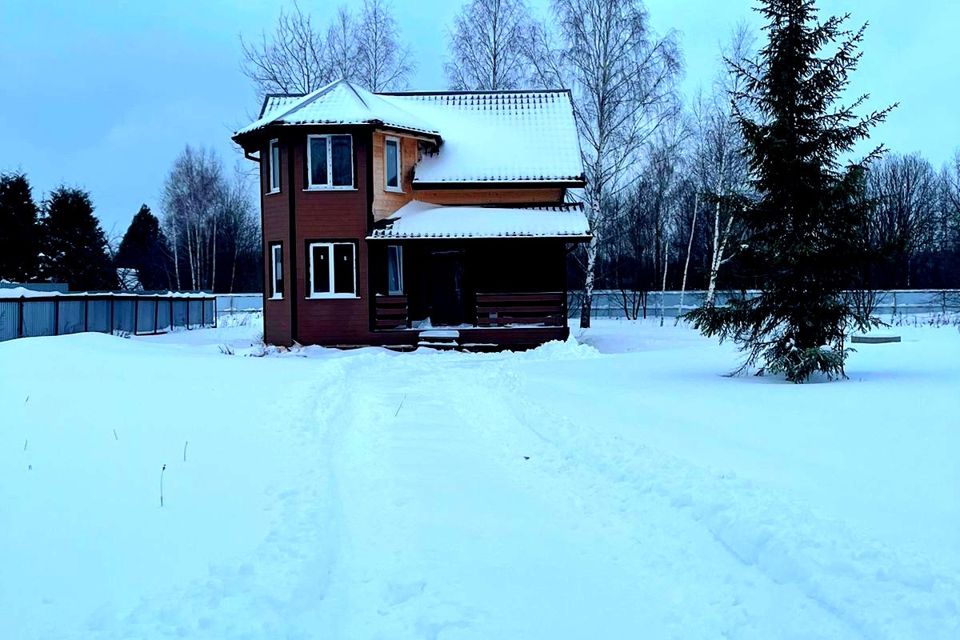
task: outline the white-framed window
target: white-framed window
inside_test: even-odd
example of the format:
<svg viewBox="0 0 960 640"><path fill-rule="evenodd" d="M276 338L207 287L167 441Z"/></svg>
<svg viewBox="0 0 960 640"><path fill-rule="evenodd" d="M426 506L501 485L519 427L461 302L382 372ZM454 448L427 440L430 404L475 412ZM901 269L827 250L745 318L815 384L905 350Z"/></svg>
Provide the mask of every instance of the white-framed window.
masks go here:
<svg viewBox="0 0 960 640"><path fill-rule="evenodd" d="M341 190L354 188L353 177L354 173L353 166L352 135L307 135L307 189L316 190Z"/></svg>
<svg viewBox="0 0 960 640"><path fill-rule="evenodd" d="M403 259L402 246L398 245L387 245L387 275L388 295L394 295L403 294L404 290L403 279Z"/></svg>
<svg viewBox="0 0 960 640"><path fill-rule="evenodd" d="M284 289L283 262L282 243L271 243L270 247L271 281L271 294L270 299L275 300L283 299Z"/></svg>
<svg viewBox="0 0 960 640"><path fill-rule="evenodd" d="M280 156L280 151L278 139L274 139L269 142L268 155L269 189L268 194L279 193L281 184L280 175L281 175Z"/></svg>
<svg viewBox="0 0 960 640"><path fill-rule="evenodd" d="M385 189L389 191L402 192L401 174L402 170L401 165L401 143L399 138L393 137L385 137L385 144L384 165Z"/></svg>
<svg viewBox="0 0 960 640"><path fill-rule="evenodd" d="M356 298L356 245L352 242L311 242L308 247L309 286L307 298Z"/></svg>

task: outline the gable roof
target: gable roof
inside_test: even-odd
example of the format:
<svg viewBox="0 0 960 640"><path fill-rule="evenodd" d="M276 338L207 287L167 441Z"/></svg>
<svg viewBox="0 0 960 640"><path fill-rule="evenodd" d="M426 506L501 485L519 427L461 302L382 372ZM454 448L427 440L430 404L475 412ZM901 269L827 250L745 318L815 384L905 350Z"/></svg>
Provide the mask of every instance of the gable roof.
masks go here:
<svg viewBox="0 0 960 640"><path fill-rule="evenodd" d="M506 208L475 206L441 206L413 200L399 209L384 220L382 226L373 230L367 239L372 240L451 239L531 238L563 238L568 241L585 240L591 236L588 222L580 204L563 204L522 208Z"/></svg>
<svg viewBox="0 0 960 640"><path fill-rule="evenodd" d="M401 92L374 94L342 79L303 96L275 95L266 97L259 119L235 133L234 139L270 126L285 125L369 125L405 131L434 139L438 144L437 151L423 155L414 170L414 188L425 188L475 184L526 183L531 184L554 183L565 186L583 185L584 175L570 92L566 90L444 92Z"/></svg>

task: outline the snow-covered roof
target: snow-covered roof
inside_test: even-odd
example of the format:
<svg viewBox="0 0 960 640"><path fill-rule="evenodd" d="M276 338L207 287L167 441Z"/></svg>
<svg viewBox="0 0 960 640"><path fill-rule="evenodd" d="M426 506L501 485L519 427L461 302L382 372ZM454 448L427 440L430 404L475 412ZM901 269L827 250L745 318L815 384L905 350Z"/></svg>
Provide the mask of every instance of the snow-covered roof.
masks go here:
<svg viewBox="0 0 960 640"><path fill-rule="evenodd" d="M419 92L374 94L342 79L305 96L268 96L259 119L235 134L241 136L271 125L371 125L408 131L433 137L440 143L435 153L425 154L414 169L414 186L423 188L470 183L557 183L566 186L583 182L584 174L570 93L565 90L550 90L491 92Z"/></svg>
<svg viewBox="0 0 960 640"><path fill-rule="evenodd" d="M568 91L549 91L394 94L391 98L429 122L439 130L444 141L437 154L425 156L415 169L414 185L466 182L575 182L583 180L583 169L572 105Z"/></svg>
<svg viewBox="0 0 960 640"><path fill-rule="evenodd" d="M261 117L249 125L237 131L237 136L253 132L269 125L379 125L436 136L438 132L424 121L383 96L375 94L344 80L338 80L300 98L289 96L276 96L266 99Z"/></svg>
<svg viewBox="0 0 960 640"><path fill-rule="evenodd" d="M580 205L574 204L520 208L499 208L476 206L441 206L414 200L403 206L384 221L384 226L374 230L368 239L373 240L406 239L471 239L524 237L584 239L590 236L589 225Z"/></svg>

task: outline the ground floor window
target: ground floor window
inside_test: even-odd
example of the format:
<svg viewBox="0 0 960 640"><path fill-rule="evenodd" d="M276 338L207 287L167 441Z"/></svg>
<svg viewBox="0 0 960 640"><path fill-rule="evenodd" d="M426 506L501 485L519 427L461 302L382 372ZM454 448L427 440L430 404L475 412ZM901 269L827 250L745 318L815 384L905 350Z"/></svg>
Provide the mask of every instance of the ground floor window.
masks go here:
<svg viewBox="0 0 960 640"><path fill-rule="evenodd" d="M271 281L271 299L282 299L284 291L282 243L271 243L270 247Z"/></svg>
<svg viewBox="0 0 960 640"><path fill-rule="evenodd" d="M308 248L308 267L310 283L308 297L313 298L356 297L356 248L353 242L312 242Z"/></svg>
<svg viewBox="0 0 960 640"><path fill-rule="evenodd" d="M387 250L388 282L388 294L393 295L404 293L403 280L403 269L402 246L398 245L388 245Z"/></svg>

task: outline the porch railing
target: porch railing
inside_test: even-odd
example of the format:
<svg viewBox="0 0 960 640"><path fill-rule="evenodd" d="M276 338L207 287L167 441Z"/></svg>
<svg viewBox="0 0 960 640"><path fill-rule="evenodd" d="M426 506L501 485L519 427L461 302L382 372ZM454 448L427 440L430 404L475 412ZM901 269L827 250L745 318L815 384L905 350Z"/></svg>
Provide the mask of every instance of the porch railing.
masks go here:
<svg viewBox="0 0 960 640"><path fill-rule="evenodd" d="M375 328L378 330L401 329L405 329L409 327L409 315L406 295L378 295L375 299L375 311L374 316Z"/></svg>
<svg viewBox="0 0 960 640"><path fill-rule="evenodd" d="M563 326L566 318L566 295L561 292L536 292L532 293L477 293L476 298L476 308L477 326L486 327L496 327L516 325Z"/></svg>

